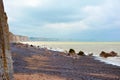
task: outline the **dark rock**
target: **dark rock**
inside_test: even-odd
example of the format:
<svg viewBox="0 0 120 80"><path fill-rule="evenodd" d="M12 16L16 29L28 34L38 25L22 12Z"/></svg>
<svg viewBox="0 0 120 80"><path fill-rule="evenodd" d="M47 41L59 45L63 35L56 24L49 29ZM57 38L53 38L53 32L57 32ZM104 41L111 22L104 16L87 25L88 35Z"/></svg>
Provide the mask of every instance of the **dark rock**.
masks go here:
<svg viewBox="0 0 120 80"><path fill-rule="evenodd" d="M117 56L117 53L113 51L112 52L111 50L110 55L114 57L115 56Z"/></svg>
<svg viewBox="0 0 120 80"><path fill-rule="evenodd" d="M89 53L91 54L88 54L88 56L93 56L93 53Z"/></svg>
<svg viewBox="0 0 120 80"><path fill-rule="evenodd" d="M107 53L103 51L100 53L100 57L107 57L106 54Z"/></svg>
<svg viewBox="0 0 120 80"><path fill-rule="evenodd" d="M107 53L103 51L100 53L101 58L102 57L106 57L105 58L109 57L113 57L117 56L117 53L113 51L109 52L111 53Z"/></svg>
<svg viewBox="0 0 120 80"><path fill-rule="evenodd" d="M35 47L32 45L30 45L30 47Z"/></svg>
<svg viewBox="0 0 120 80"><path fill-rule="evenodd" d="M85 56L84 52L82 51L78 51L80 52L76 55Z"/></svg>
<svg viewBox="0 0 120 80"><path fill-rule="evenodd" d="M74 49L70 49L68 55L75 55L75 50Z"/></svg>

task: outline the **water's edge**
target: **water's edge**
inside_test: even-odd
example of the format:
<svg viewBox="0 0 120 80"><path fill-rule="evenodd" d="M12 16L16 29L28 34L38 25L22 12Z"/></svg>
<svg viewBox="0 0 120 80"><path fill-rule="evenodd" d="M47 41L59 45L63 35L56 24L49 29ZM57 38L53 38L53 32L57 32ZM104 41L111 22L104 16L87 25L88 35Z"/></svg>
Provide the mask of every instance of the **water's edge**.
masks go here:
<svg viewBox="0 0 120 80"><path fill-rule="evenodd" d="M100 42L20 42L22 43L31 45L31 44L35 46L40 46L40 48L46 48L53 51L66 52L71 48L75 49L77 53L78 51L79 53L79 49L85 52L85 54L93 53L95 57L95 60L100 60L98 61L105 62L107 64L111 64L113 65L120 66L120 57L113 57L105 58L99 57L99 53L102 51L108 51L106 52L115 51L120 55L119 53L120 51L120 42L110 42L112 43L108 42L102 42L104 43Z"/></svg>

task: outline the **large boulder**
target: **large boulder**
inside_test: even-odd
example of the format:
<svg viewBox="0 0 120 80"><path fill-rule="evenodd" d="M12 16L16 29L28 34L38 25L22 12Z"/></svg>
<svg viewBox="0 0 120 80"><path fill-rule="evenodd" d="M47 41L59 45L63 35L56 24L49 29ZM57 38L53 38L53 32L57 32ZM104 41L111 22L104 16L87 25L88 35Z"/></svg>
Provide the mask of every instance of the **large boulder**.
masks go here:
<svg viewBox="0 0 120 80"><path fill-rule="evenodd" d="M109 53L112 57L119 55L115 52L113 51L112 51Z"/></svg>
<svg viewBox="0 0 120 80"><path fill-rule="evenodd" d="M103 51L100 53L100 57L106 57L104 58L108 57L108 53L107 53Z"/></svg>
<svg viewBox="0 0 120 80"><path fill-rule="evenodd" d="M105 58L109 57L113 57L117 56L117 53L113 51L109 52L111 53L107 53L103 51L100 53L101 58L102 57L106 57Z"/></svg>
<svg viewBox="0 0 120 80"><path fill-rule="evenodd" d="M74 49L70 49L68 55L75 55L76 54Z"/></svg>
<svg viewBox="0 0 120 80"><path fill-rule="evenodd" d="M83 51L78 51L80 52L76 55L82 56L86 56L85 55Z"/></svg>

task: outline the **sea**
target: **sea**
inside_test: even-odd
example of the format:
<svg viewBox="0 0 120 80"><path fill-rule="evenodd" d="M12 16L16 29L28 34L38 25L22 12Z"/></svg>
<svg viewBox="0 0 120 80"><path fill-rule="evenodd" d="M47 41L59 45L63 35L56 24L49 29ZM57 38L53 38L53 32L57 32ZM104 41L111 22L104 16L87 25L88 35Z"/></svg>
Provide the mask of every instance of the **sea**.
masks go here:
<svg viewBox="0 0 120 80"><path fill-rule="evenodd" d="M49 41L31 41L27 42L20 42L22 43L37 46L35 47L39 46L41 48L46 48L50 50L64 52L68 52L70 48L71 49L74 49L76 52L77 53L80 51L82 51L87 55L91 53L93 53L94 59L98 60L102 62L105 62L106 64L110 64L118 66L120 66L120 42L59 42L55 41L57 42ZM109 52L114 51L119 54L118 55L117 57L112 57L104 58L99 56L99 55L101 52L102 51Z"/></svg>

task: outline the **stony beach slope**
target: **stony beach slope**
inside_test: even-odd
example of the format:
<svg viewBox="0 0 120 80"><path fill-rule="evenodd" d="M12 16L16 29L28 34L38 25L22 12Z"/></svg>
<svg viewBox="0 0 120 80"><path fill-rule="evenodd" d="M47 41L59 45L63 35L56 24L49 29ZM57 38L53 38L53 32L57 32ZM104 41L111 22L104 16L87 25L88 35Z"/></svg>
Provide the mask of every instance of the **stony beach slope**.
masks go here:
<svg viewBox="0 0 120 80"><path fill-rule="evenodd" d="M27 47L23 45L24 46L20 46L13 44L11 44L11 48L14 64L14 74L15 80L120 80L120 67L111 65L110 64L106 64L97 60L96 59L95 61L93 56L88 56L72 57L68 56L65 54L60 52L52 51L48 50L44 48L39 48L27 46Z"/></svg>

